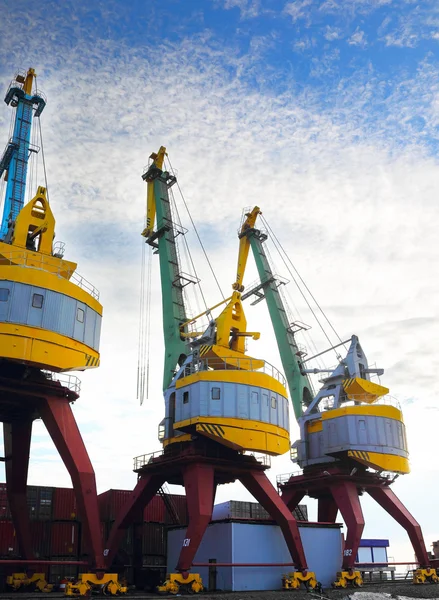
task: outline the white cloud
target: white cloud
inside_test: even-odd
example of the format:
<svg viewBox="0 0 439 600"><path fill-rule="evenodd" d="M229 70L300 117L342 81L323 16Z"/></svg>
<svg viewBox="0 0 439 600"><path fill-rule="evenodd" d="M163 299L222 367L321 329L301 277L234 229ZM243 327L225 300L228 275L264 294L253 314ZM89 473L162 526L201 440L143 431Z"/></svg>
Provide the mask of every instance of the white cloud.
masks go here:
<svg viewBox="0 0 439 600"><path fill-rule="evenodd" d="M312 5L312 0L294 0L293 2L289 2L285 5L284 9L284 13L290 16L293 23L301 19L306 19L310 16L311 12L310 8Z"/></svg>
<svg viewBox="0 0 439 600"><path fill-rule="evenodd" d="M260 0L224 0L224 8L227 9L238 8L240 12L240 17L243 19L253 18L259 16L261 9L261 4Z"/></svg>
<svg viewBox="0 0 439 600"><path fill-rule="evenodd" d="M101 290L104 313L101 368L82 374L83 392L73 408L96 470L99 489L133 487L132 456L157 449L156 428L163 415L161 380L163 350L157 266L153 281L151 380L149 399L141 409L135 399L136 386L140 242L145 202L145 186L140 177L150 152L166 144L193 215L202 232L215 269L225 290L230 288L235 268L237 245L236 231L242 207L257 202L342 336L357 332L370 359L388 369L383 380L399 398L416 398L416 403L404 408L415 473L398 481L395 488L421 522L427 541L438 535L431 521L439 476L425 439L434 440L436 421L432 415L438 393L437 306L438 283L433 271L438 259L437 231L438 161L430 156L428 135L434 126L437 108L429 91L437 77L437 66L425 63L414 78L393 82L376 113L370 113L370 106L388 82L379 81L374 73L359 72L350 80L340 80L336 96L333 109L308 85L298 93L275 94L269 86L252 87L247 84L248 73L264 78L251 56L238 56L234 50L217 44L209 33L158 46L135 47L106 40L75 37L66 24L53 26L31 13L14 45L0 45L0 74L5 85L17 66L34 63L49 101L42 119L52 207L56 216L58 237L68 242L67 257L79 261L79 270ZM38 423L35 438L44 458L31 461L30 483L68 485L66 470L50 453L51 442ZM264 306L248 309L248 323L261 328L262 340L250 348L276 366L280 364ZM403 560L410 554L405 537L370 504L366 504L367 535L376 537L389 530ZM198 250L194 254L210 305L219 298ZM422 111L427 132L417 135L404 127L407 120ZM217 500L249 497L236 485L220 488ZM274 459L270 477L291 470L288 456ZM9 108L1 108L0 139L8 139ZM0 32L18 31L21 15L14 21L3 19ZM309 3L299 2L289 15L294 19L304 18ZM306 321L310 313L290 284L294 301ZM316 327L312 334L320 348L326 344ZM35 35L44 26L52 37ZM68 49L57 43L68 39Z"/></svg>
<svg viewBox="0 0 439 600"><path fill-rule="evenodd" d="M356 30L348 40L348 44L358 46L365 47L367 44L365 36L365 32L361 30L357 27L357 29Z"/></svg>
<svg viewBox="0 0 439 600"><path fill-rule="evenodd" d="M327 25L326 28L324 36L328 41L332 41L340 39L342 36L341 30L338 28Z"/></svg>

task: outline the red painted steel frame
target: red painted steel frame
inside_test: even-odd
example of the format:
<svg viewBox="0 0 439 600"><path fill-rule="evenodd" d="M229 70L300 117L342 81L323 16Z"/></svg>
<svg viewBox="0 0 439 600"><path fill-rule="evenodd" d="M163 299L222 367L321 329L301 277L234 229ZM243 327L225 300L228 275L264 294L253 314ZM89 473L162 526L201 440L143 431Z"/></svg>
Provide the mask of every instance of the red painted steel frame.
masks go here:
<svg viewBox="0 0 439 600"><path fill-rule="evenodd" d="M421 567L430 567L430 562L420 526L389 487L389 481L378 474L366 471L360 471L352 475L352 466L345 470L341 467L309 470L298 476L292 476L288 482L279 486L282 491L282 498L292 512L305 494L318 499L318 521L335 522L339 509L347 527L347 534L343 559L343 569L350 570L354 568L362 533L364 528L364 519L359 498L364 490L393 517L407 532Z"/></svg>
<svg viewBox="0 0 439 600"><path fill-rule="evenodd" d="M107 569L110 568L120 542L126 529L132 521L135 514L144 508L164 482L184 484L186 490L189 518L189 522L176 569L185 576L192 567L193 561L207 527L211 519L216 486L223 483L228 483L238 479L277 522L281 528L294 563L301 571L306 571L307 566L297 522L264 473L265 468L253 457L243 455L214 443L198 440L165 451L164 455L153 459L139 470L139 480L129 499L121 511L112 528L105 552L107 556Z"/></svg>
<svg viewBox="0 0 439 600"><path fill-rule="evenodd" d="M31 370L18 366L3 365L0 375L0 418L4 424L6 480L8 499L19 546L23 559L34 560L31 542L26 493L32 423L34 419L41 417L71 477L83 523L84 536L91 555L92 566L98 571L104 570L104 561L96 486L94 471L69 403L79 396L59 383L46 378L44 374L35 369Z"/></svg>

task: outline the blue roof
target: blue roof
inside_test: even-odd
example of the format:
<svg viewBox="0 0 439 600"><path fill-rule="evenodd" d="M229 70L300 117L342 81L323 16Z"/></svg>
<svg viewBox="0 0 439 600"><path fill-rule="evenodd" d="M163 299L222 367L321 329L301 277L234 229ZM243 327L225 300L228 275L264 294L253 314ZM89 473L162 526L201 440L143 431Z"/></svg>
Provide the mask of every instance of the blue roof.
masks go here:
<svg viewBox="0 0 439 600"><path fill-rule="evenodd" d="M360 543L360 547L389 547L389 540L385 539L361 539Z"/></svg>

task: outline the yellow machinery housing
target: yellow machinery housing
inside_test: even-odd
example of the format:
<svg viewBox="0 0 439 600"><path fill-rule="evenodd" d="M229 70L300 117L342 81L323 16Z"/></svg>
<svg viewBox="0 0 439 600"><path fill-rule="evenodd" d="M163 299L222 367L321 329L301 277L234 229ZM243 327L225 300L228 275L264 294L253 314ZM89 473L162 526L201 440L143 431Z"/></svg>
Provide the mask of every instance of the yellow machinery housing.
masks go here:
<svg viewBox="0 0 439 600"><path fill-rule="evenodd" d="M319 585L315 576L315 572L308 572L305 574L299 571L295 571L297 572L292 572L287 575L283 575L282 580L282 589L285 590L295 589L299 589L302 585L307 588L314 589Z"/></svg>
<svg viewBox="0 0 439 600"><path fill-rule="evenodd" d="M81 574L78 581L75 583L69 582L66 584L65 595L70 597L75 596L88 596L92 594L92 592L97 591L104 595L120 595L125 594L128 590L127 586L120 583L117 574L105 573L100 580L94 573L88 573L86 574Z"/></svg>
<svg viewBox="0 0 439 600"><path fill-rule="evenodd" d="M25 573L13 573L12 575L7 577L6 580L7 585L15 592L28 590L29 591L37 591L45 593L48 593L52 591L53 585L48 583L44 573L35 573L30 577Z"/></svg>
<svg viewBox="0 0 439 600"><path fill-rule="evenodd" d="M99 346L102 311L97 290L76 274L76 264L63 259L62 253L52 247L55 230L55 220L47 199L45 187L39 187L36 195L20 212L16 220L11 242L0 242L0 358L56 372L93 368L99 366Z"/></svg>
<svg viewBox="0 0 439 600"><path fill-rule="evenodd" d="M349 586L356 587L361 587L363 584L363 580L360 571L356 570L349 571L345 570L337 573L337 578L331 586L336 589L340 588L344 589Z"/></svg>
<svg viewBox="0 0 439 600"><path fill-rule="evenodd" d="M173 594L173 595L186 593L191 594L201 593L204 589L200 575L193 573L189 573L185 579L181 573L173 573L168 575L163 585L157 587L158 593L163 594Z"/></svg>

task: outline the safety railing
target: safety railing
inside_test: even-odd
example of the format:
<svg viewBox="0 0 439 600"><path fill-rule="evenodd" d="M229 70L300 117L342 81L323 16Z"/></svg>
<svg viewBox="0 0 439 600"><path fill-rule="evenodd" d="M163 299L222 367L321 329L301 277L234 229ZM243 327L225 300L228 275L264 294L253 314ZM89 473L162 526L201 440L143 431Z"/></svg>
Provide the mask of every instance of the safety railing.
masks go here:
<svg viewBox="0 0 439 600"><path fill-rule="evenodd" d="M303 472L300 468L296 470L288 473L282 474L276 476L276 483L278 487L286 483L293 477L295 477L303 474Z"/></svg>
<svg viewBox="0 0 439 600"><path fill-rule="evenodd" d="M243 453L247 456L252 456L261 464L266 467L271 467L271 457L268 455L258 453L254 452L245 452Z"/></svg>
<svg viewBox="0 0 439 600"><path fill-rule="evenodd" d="M88 293L97 300L99 300L99 291L87 280L73 269L68 269L66 263L60 258L30 251L31 252L18 252L2 253L0 257L0 265L6 265L38 269L45 271L49 271L59 277L66 278L73 282Z"/></svg>
<svg viewBox="0 0 439 600"><path fill-rule="evenodd" d="M81 380L77 377L73 375L68 374L64 374L60 375L49 371L43 371L46 378L51 381L60 383L64 387L74 392L79 395L81 388Z"/></svg>
<svg viewBox="0 0 439 600"><path fill-rule="evenodd" d="M163 450L159 450L151 453L141 455L134 458L134 470L138 470L139 469L145 465L151 463L154 459L159 457L163 455Z"/></svg>
<svg viewBox="0 0 439 600"><path fill-rule="evenodd" d="M394 397L388 394L378 398L377 400L372 403L373 406L385 405L386 406L392 406L400 410L401 408L399 401ZM350 395L349 401L343 402L342 406L351 406L359 403L364 404L371 404L370 400L370 395L366 394L360 394Z"/></svg>
<svg viewBox="0 0 439 600"><path fill-rule="evenodd" d="M185 377L195 373L206 371L220 370L233 371L247 371L264 373L271 376L285 386L286 382L285 378L279 370L266 361L249 357L226 357L221 358L215 357L201 358L187 365L184 372Z"/></svg>

